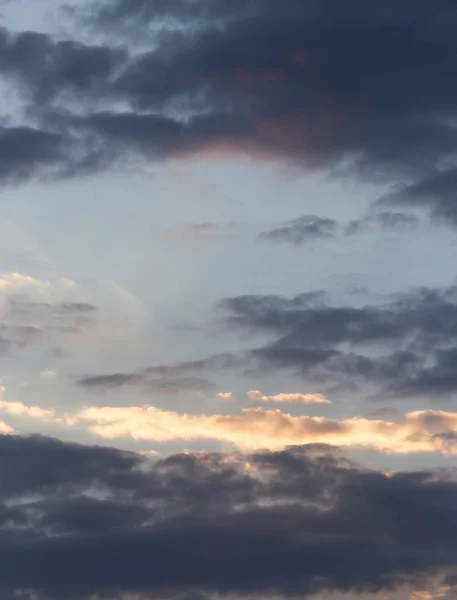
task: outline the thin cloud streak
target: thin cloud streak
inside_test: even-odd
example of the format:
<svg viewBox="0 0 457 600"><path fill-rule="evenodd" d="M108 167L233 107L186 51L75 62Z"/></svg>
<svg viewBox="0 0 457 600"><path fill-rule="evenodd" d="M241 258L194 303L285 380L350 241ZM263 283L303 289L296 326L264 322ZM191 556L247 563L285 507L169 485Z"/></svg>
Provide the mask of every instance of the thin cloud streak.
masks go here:
<svg viewBox="0 0 457 600"><path fill-rule="evenodd" d="M266 395L258 390L252 390L246 393L248 398L251 402L266 403L280 403L303 404L331 404L330 400L321 394L285 393L281 393L274 395Z"/></svg>
<svg viewBox="0 0 457 600"><path fill-rule="evenodd" d="M158 442L168 442L174 440L215 440L249 450L265 448L272 450L282 449L288 446L314 443L334 445L344 447L363 447L385 452L403 454L439 452L443 454L457 454L457 413L427 410L408 413L394 421L372 420L360 417L349 418L341 420L323 417L295 416L277 410L245 409L239 414L196 415L167 411L151 406L102 407L86 407L72 416L72 423L85 422L92 432L105 439L131 438Z"/></svg>

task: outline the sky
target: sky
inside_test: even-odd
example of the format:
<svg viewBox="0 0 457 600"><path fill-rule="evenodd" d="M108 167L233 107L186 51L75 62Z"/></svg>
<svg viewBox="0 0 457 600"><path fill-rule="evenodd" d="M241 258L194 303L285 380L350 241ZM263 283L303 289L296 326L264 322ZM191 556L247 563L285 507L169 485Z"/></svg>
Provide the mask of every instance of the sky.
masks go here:
<svg viewBox="0 0 457 600"><path fill-rule="evenodd" d="M0 598L12 600L451 600L457 597L457 154L457 4L448 0L81 0L0 0Z"/></svg>

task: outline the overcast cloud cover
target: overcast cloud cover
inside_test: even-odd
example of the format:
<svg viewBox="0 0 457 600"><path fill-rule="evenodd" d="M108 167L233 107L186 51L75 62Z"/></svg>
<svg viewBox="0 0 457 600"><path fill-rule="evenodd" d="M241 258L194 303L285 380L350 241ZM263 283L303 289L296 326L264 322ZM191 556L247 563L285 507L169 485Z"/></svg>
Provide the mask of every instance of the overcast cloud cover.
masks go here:
<svg viewBox="0 0 457 600"><path fill-rule="evenodd" d="M457 7L454 0L150 0L3 0L0 4L0 498L0 598L7 600L192 600L297 599L450 600L457 597L457 213Z"/></svg>

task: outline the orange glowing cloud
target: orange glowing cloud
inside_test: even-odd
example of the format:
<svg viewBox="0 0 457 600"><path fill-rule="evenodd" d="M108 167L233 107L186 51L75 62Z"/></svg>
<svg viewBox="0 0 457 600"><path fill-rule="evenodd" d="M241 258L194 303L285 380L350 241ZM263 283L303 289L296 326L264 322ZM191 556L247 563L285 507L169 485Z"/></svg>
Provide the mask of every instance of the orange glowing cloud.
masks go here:
<svg viewBox="0 0 457 600"><path fill-rule="evenodd" d="M93 433L107 439L130 437L134 439L161 442L176 440L216 440L249 450L264 448L275 450L294 445L321 443L345 447L363 447L393 453L440 452L444 454L457 454L457 414L439 411L419 411L406 414L396 421L371 420L357 417L340 420L321 417L295 416L277 410L245 409L239 414L194 415L167 411L151 406L104 407L89 407L74 415L71 423L86 422Z"/></svg>
<svg viewBox="0 0 457 600"><path fill-rule="evenodd" d="M253 402L264 403L282 403L305 404L330 404L331 402L321 394L315 393L310 394L310 393L305 394L301 393L282 393L274 395L266 395L258 390L254 390L247 392L248 399Z"/></svg>

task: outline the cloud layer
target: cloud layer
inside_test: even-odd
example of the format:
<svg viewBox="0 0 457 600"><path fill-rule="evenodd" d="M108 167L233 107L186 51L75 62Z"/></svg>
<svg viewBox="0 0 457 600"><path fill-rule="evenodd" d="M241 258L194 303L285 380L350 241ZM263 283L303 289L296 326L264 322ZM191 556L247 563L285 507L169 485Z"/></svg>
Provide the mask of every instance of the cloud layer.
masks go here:
<svg viewBox="0 0 457 600"><path fill-rule="evenodd" d="M296 416L277 410L266 410L259 408L246 408L239 414L202 414L180 413L160 409L153 406L98 406L85 408L71 415L66 416L67 423L74 425L80 423L87 425L96 435L106 439L130 438L160 443L176 440L214 440L246 449L280 449L293 445L321 443L344 447L362 447L392 453L417 453L440 452L444 454L457 454L457 413L432 410L410 412L393 421L379 420L358 417L339 419L324 417Z"/></svg>
<svg viewBox="0 0 457 600"><path fill-rule="evenodd" d="M455 14L452 2L441 0L432 7L426 0L416 2L414 21L409 18L410 4L404 0L369 8L360 0L349 0L342 9L337 0L327 0L319 5L293 0L284 7L272 7L264 0L243 0L230 5L225 1L189 3L183 0L170 3L113 1L93 4L91 10L84 9L85 26L98 27L106 42L93 45L33 32L0 32L0 72L16 88L31 117L20 126L4 125L0 133L3 181L26 179L37 174L63 176L103 169L134 154L137 161L191 155L196 153L247 152L260 158L277 158L295 161L305 166L349 171L362 179L403 182L405 189L388 197L390 203L427 207L433 215L455 221L455 200L452 190L457 139L455 124L457 95L453 81L456 44L453 29ZM151 30L158 32L151 43Z"/></svg>
<svg viewBox="0 0 457 600"><path fill-rule="evenodd" d="M382 474L346 460L340 453L325 446L307 446L274 453L240 454L183 454L156 461L135 454L112 449L65 444L48 438L4 436L0 438L1 520L0 548L2 555L0 585L4 598L22 591L43 599L72 598L87 599L96 594L111 594L114 599L130 593L167 597L185 592L296 597L326 590L361 592L395 588L404 583L424 582L424 577L455 562L456 517L455 512L457 489L452 471Z"/></svg>

